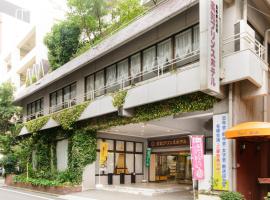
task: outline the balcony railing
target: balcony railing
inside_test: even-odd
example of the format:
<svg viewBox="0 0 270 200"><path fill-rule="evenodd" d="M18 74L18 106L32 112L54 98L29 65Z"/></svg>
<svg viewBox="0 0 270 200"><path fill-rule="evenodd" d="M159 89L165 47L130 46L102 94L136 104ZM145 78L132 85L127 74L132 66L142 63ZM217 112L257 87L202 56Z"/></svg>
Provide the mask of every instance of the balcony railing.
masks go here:
<svg viewBox="0 0 270 200"><path fill-rule="evenodd" d="M232 36L224 40L223 47L223 56L227 56L239 51L250 50L254 53L262 60L264 60L265 56L265 49L263 45L248 33L247 32L243 32Z"/></svg>
<svg viewBox="0 0 270 200"><path fill-rule="evenodd" d="M26 121L29 121L35 119L39 117L44 116L44 110L40 110L42 111L39 111L35 113L28 115L25 117L23 119L24 123Z"/></svg>
<svg viewBox="0 0 270 200"><path fill-rule="evenodd" d="M195 50L195 51L188 53L184 55L179 58L172 59L163 63L157 64L153 66L151 70L146 70L139 73L135 76L130 76L122 79L100 88L93 90L90 91L81 96L79 96L73 99L68 100L56 105L51 106L49 109L49 113L53 113L59 111L63 109L68 108L82 102L89 100L91 101L98 97L103 95L106 93L110 93L115 92L119 90L123 90L128 87L137 83L148 80L154 78L158 78L169 72L174 71L175 71L176 68L180 68L186 65L196 61L199 59L199 50ZM154 62L158 63L158 59Z"/></svg>

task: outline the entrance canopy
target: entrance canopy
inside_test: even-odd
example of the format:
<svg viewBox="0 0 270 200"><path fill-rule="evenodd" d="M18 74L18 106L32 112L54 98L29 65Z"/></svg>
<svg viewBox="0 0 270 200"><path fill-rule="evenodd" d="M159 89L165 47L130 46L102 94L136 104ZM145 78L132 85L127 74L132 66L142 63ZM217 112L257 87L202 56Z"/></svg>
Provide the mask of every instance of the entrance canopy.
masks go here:
<svg viewBox="0 0 270 200"><path fill-rule="evenodd" d="M242 123L231 128L227 130L225 134L227 139L243 138L256 137L269 137L270 139L270 123L266 122L248 122L246 123Z"/></svg>

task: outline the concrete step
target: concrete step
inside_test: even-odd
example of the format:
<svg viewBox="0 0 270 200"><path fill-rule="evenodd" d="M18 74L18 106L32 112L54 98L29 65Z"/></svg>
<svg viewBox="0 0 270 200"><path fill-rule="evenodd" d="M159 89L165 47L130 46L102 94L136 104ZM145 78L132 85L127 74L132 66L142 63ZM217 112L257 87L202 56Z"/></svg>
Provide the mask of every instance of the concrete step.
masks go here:
<svg viewBox="0 0 270 200"><path fill-rule="evenodd" d="M99 187L96 189L100 190L116 192L121 192L139 195L149 196L153 196L161 194L171 193L175 192L188 191L192 190L192 187L189 185L171 185L165 186L167 185L161 185L159 186L158 184L154 185L149 185L145 184L135 185L104 185L103 187Z"/></svg>

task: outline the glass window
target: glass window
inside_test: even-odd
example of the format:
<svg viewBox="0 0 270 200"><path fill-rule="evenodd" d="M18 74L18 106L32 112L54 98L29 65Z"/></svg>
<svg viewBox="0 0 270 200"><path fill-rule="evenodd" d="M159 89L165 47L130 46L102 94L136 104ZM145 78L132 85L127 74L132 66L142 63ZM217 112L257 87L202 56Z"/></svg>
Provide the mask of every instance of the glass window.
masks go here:
<svg viewBox="0 0 270 200"><path fill-rule="evenodd" d="M71 99L75 99L76 97L76 84L74 84L76 83L72 84L70 90L71 90L70 95Z"/></svg>
<svg viewBox="0 0 270 200"><path fill-rule="evenodd" d="M125 167L125 153L115 153L115 173L117 174L124 173L126 172Z"/></svg>
<svg viewBox="0 0 270 200"><path fill-rule="evenodd" d="M132 173L134 172L134 154L127 153L126 156L126 164L127 172L125 173L129 173L127 174Z"/></svg>
<svg viewBox="0 0 270 200"><path fill-rule="evenodd" d="M160 65L164 65L168 64L171 60L172 58L172 54L171 39L167 40L158 44L157 51L158 54L157 55L158 64Z"/></svg>
<svg viewBox="0 0 270 200"><path fill-rule="evenodd" d="M132 142L126 142L126 151L133 152L134 152L134 143Z"/></svg>
<svg viewBox="0 0 270 200"><path fill-rule="evenodd" d="M108 154L107 163L107 173L114 173L114 153L113 152L109 152Z"/></svg>
<svg viewBox="0 0 270 200"><path fill-rule="evenodd" d="M178 34L175 38L175 58L184 58L188 54L192 52L192 37L191 33L192 33L191 29L190 29Z"/></svg>
<svg viewBox="0 0 270 200"><path fill-rule="evenodd" d="M127 59L123 61L118 63L117 66L117 77L118 81L120 84L124 84L125 87L126 83L126 79L127 80L129 76L129 72L128 59Z"/></svg>
<svg viewBox="0 0 270 200"><path fill-rule="evenodd" d="M139 52L138 54L131 56L131 67L130 71L131 73L131 77L134 78L140 74L141 70L141 55Z"/></svg>
<svg viewBox="0 0 270 200"><path fill-rule="evenodd" d="M156 47L154 46L144 51L143 52L143 71L151 71L156 65Z"/></svg>
<svg viewBox="0 0 270 200"><path fill-rule="evenodd" d="M111 66L107 68L106 69L106 86L112 85L112 84L116 82L117 78L116 77L116 65L112 65L114 66Z"/></svg>
<svg viewBox="0 0 270 200"><path fill-rule="evenodd" d="M50 96L50 106L53 106L57 104L56 95L55 91L54 94L53 92Z"/></svg>
<svg viewBox="0 0 270 200"><path fill-rule="evenodd" d="M63 89L59 90L56 92L57 100L57 105L63 104L61 103L63 102L62 95L62 90Z"/></svg>
<svg viewBox="0 0 270 200"><path fill-rule="evenodd" d="M113 140L109 140L105 139L105 140L108 144L108 150L109 150L113 151L114 149L114 141ZM97 147L98 151L100 148L100 144L102 140L103 139L98 139L97 142Z"/></svg>
<svg viewBox="0 0 270 200"><path fill-rule="evenodd" d="M87 99L90 99L94 97L95 96L90 96L95 94L91 93L95 90L94 85L95 87L94 74L91 75L86 78L86 87Z"/></svg>
<svg viewBox="0 0 270 200"><path fill-rule="evenodd" d="M143 166L142 168L143 164L143 155L141 154L135 154L135 172L138 173L143 173Z"/></svg>
<svg viewBox="0 0 270 200"><path fill-rule="evenodd" d="M96 95L99 96L103 94L104 94L104 70L100 71L95 74L95 85Z"/></svg>
<svg viewBox="0 0 270 200"><path fill-rule="evenodd" d="M70 86L68 86L64 88L63 92L64 98L64 102L68 102L66 101L70 100Z"/></svg>
<svg viewBox="0 0 270 200"><path fill-rule="evenodd" d="M27 107L27 115L31 115L31 104L28 104Z"/></svg>
<svg viewBox="0 0 270 200"><path fill-rule="evenodd" d="M107 68L106 69L106 82L107 92L112 92L116 90L116 87L113 86L116 86L117 78L116 69L116 65L113 65Z"/></svg>
<svg viewBox="0 0 270 200"><path fill-rule="evenodd" d="M124 146L125 142L123 141L116 141L116 151L124 151Z"/></svg>
<svg viewBox="0 0 270 200"><path fill-rule="evenodd" d="M142 143L136 143L136 152L143 152L143 147Z"/></svg>
<svg viewBox="0 0 270 200"><path fill-rule="evenodd" d="M200 39L199 25L196 25L193 29L193 51L198 50L199 50L199 37Z"/></svg>

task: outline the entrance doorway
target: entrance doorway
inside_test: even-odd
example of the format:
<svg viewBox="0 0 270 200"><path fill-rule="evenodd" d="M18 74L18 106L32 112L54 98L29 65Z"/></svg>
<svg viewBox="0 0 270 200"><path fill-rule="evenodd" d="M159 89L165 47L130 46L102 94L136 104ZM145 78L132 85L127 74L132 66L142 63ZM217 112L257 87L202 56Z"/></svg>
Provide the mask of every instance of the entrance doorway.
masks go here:
<svg viewBox="0 0 270 200"><path fill-rule="evenodd" d="M189 153L158 153L156 154L155 171L155 181L158 182L180 183L184 183L191 184L192 182L191 162L191 158Z"/></svg>

